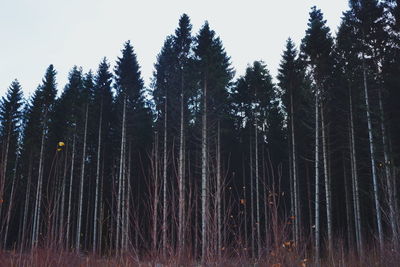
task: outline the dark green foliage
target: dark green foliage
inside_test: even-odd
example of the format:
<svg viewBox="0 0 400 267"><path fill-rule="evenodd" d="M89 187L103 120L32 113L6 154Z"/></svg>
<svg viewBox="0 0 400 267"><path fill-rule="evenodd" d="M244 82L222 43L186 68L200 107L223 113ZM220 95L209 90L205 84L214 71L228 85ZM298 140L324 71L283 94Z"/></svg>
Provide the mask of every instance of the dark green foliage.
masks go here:
<svg viewBox="0 0 400 267"><path fill-rule="evenodd" d="M213 114L226 113L227 111L223 109L228 106L226 102L229 94L227 88L234 74L232 67L230 65L230 59L227 55L219 37L216 37L214 31L210 29L208 22L206 22L200 30L196 38L196 43L194 49L198 76L200 88L203 88L206 82L207 88L207 102L209 102L209 111Z"/></svg>
<svg viewBox="0 0 400 267"><path fill-rule="evenodd" d="M11 84L7 92L6 91L6 96L2 98L0 106L0 123L1 121L0 129L0 133L2 144L8 135L13 136L13 140L14 138L16 142L20 130L21 122L22 111L21 111L23 96L21 85L19 84L18 80L14 80Z"/></svg>
<svg viewBox="0 0 400 267"><path fill-rule="evenodd" d="M15 161L17 157L19 148L19 139L21 130L22 116L23 95L21 86L18 81L19 80L14 80L11 84L6 93L6 96L1 98L0 109L0 137L1 151L2 169L7 168L6 176L1 178L4 179L10 178L13 173L17 171L15 168ZM5 161L6 157L8 159L5 165Z"/></svg>
<svg viewBox="0 0 400 267"><path fill-rule="evenodd" d="M314 6L311 11L308 25L308 29L306 31L306 35L303 39L301 48L302 52L306 57L307 62L312 66L314 74L315 79L319 82L321 86L324 81L328 78L331 73L332 69L332 60L331 53L333 45L333 40L331 36L329 27L326 26L326 20L324 20L322 12Z"/></svg>

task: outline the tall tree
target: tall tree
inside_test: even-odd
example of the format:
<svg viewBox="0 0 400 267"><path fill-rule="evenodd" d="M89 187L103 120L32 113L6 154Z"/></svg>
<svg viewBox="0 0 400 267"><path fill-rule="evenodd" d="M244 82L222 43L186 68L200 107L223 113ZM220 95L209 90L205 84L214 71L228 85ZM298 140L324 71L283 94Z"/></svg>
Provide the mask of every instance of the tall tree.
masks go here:
<svg viewBox="0 0 400 267"><path fill-rule="evenodd" d="M379 114L381 133L381 138L383 145L386 176L391 193L390 178L390 174L389 165L385 163L389 161L387 141L382 101L380 65L382 64L381 60L386 48L386 41L384 27L384 22L382 17L383 13L383 8L377 0L350 0L350 5L351 9L354 14L356 28L358 32L357 36L362 45L361 50L363 73L366 114L368 126L372 180L374 195L375 209L379 243L382 250L383 248L384 236L382 223L381 206L379 194L379 188L378 175L376 166L377 154L377 146L374 139L372 115L373 111L371 95L371 87L376 86L378 91L378 98ZM391 208L391 223L393 236L396 236L396 228L394 218L394 204L391 195L389 198L389 204Z"/></svg>
<svg viewBox="0 0 400 267"><path fill-rule="evenodd" d="M214 113L219 121L221 115L220 111L224 100L226 100L227 90L227 86L233 75L233 72L230 66L230 60L225 51L219 38L215 36L215 32L210 28L207 21L202 27L197 35L194 50L199 76L199 83L201 87L201 119L202 123L201 148L201 174L202 178L201 195L202 209L201 207L202 219L202 224L201 228L202 238L202 261L204 262L207 256L207 248L210 244L207 236L207 232L209 228L209 209L208 205L209 199L209 190L208 186L210 177L209 172L209 160L208 156L209 142L209 114ZM216 201L221 204L220 189L217 188ZM217 230L217 240L221 240L221 231ZM222 229L217 224L217 229ZM218 206L216 210L221 210Z"/></svg>
<svg viewBox="0 0 400 267"><path fill-rule="evenodd" d="M22 116L22 90L21 86L17 80L14 80L8 89L5 97L2 97L0 105L0 140L2 149L1 158L1 162L2 170L0 182L0 198L1 202L0 207L0 218L5 219L2 215L3 207L4 203L8 203L8 211L6 217L7 222L5 232L3 232L4 223L1 224L2 233L4 233L4 246L7 246L7 239L8 227L10 216L10 212L12 207L13 193L14 190L6 197L8 201L4 202L5 196L5 188L12 183L12 189L14 189L15 182L17 169L16 168L19 146L19 137L21 128Z"/></svg>
<svg viewBox="0 0 400 267"><path fill-rule="evenodd" d="M336 47L337 54L336 58L341 74L345 80L345 84L348 88L348 99L349 103L348 108L348 128L349 144L350 160L352 184L353 206L357 249L361 255L362 253L362 248L363 244L360 202L359 189L359 177L356 148L355 119L355 107L354 109L355 98L359 84L359 72L353 70L359 69L360 61L358 57L359 43L355 42L356 36L356 32L352 12L346 12L343 17L343 19L338 31Z"/></svg>
<svg viewBox="0 0 400 267"><path fill-rule="evenodd" d="M105 57L99 65L97 73L95 77L94 94L94 103L93 107L97 118L98 126L97 137L96 158L96 169L95 192L93 224L93 241L92 248L95 253L101 246L101 235L98 235L97 229L98 225L102 229L101 221L98 217L99 201L102 203L102 199L101 194L99 197L100 189L104 186L101 184L101 179L104 174L104 167L101 169L101 159L106 157L106 144L110 142L109 137L110 117L113 99L111 88L112 79L113 75L109 70L110 67ZM100 237L100 240L96 240L98 236Z"/></svg>
<svg viewBox="0 0 400 267"><path fill-rule="evenodd" d="M83 119L84 117L83 123L84 127L83 128L83 143L81 163L81 169L79 191L79 195L78 218L76 236L76 243L75 247L78 252L81 246L81 231L82 221L83 199L83 195L85 175L85 170L87 158L87 143L88 127L88 123L89 107L92 101L93 86L93 76L91 71L84 76L82 85L83 85L81 96L81 106L80 108Z"/></svg>
<svg viewBox="0 0 400 267"><path fill-rule="evenodd" d="M140 161L151 147L151 122L152 120L150 110L145 103L143 81L136 55L130 42L129 41L124 44L122 52L122 57L118 58L115 70L115 86L117 91L116 102L116 110L119 114L118 127L117 131L120 136L119 165L117 202L116 231L116 249L127 249L130 225L128 223L132 215L127 207L129 203L128 195L132 177L139 179L142 171L147 168L148 163L140 163ZM137 180L135 184L139 184L144 181ZM136 193L141 193L136 189ZM127 161L128 157L132 160Z"/></svg>
<svg viewBox="0 0 400 267"><path fill-rule="evenodd" d="M315 84L316 114L316 152L318 146L319 138L318 133L319 115L321 120L322 148L325 189L326 209L329 249L332 249L332 225L331 190L328 167L327 134L325 119L325 105L328 92L329 80L333 65L332 57L331 56L333 44L333 40L331 36L329 27L326 26L326 20L324 20L322 12L314 6L311 11L306 35L302 41L302 50L307 59L311 69ZM316 250L319 250L319 229L316 229ZM316 167L316 189L319 187L317 165ZM315 201L317 206L319 192L316 190L316 197ZM319 207L316 206L316 221L319 220L318 215L317 215ZM318 161L316 158L316 166ZM317 152L316 157L318 157Z"/></svg>
<svg viewBox="0 0 400 267"><path fill-rule="evenodd" d="M56 79L55 81L56 72L52 64L47 69L42 84L38 89L37 95L35 96L39 98L37 102L40 114L39 122L41 127L41 135L37 181L35 202L34 215L33 229L32 234L32 246L36 246L38 242L39 234L41 229L40 225L41 221L40 219L42 211L41 208L42 201L43 181L43 177L45 154L44 156L45 150L46 140L48 136L48 128L50 116L54 106L57 89L56 88Z"/></svg>
<svg viewBox="0 0 400 267"><path fill-rule="evenodd" d="M298 111L299 100L300 100L299 90L301 90L301 73L299 68L299 64L296 59L297 53L293 41L289 38L286 44L286 49L283 54L279 70L278 78L280 87L283 95L282 98L285 110L288 115L288 120L287 124L289 129L290 135L289 141L290 147L290 153L289 157L290 163L289 165L291 169L292 192L291 196L293 205L291 208L292 212L292 216L294 216L293 231L294 239L296 243L299 241L300 227L299 223L300 221L300 206L298 186L297 160L296 145L296 133L295 126L297 122L295 115Z"/></svg>
<svg viewBox="0 0 400 267"><path fill-rule="evenodd" d="M167 217L167 209L168 205L167 200L167 176L168 162L167 158L168 150L168 126L169 116L168 111L171 110L173 98L169 97L173 92L177 85L177 78L175 74L177 71L177 55L173 45L173 39L170 35L165 41L161 51L157 59L157 63L155 64L154 81L154 89L153 94L157 111L157 120L159 124L158 127L163 134L163 190L163 208L162 231L163 254L165 255L167 247L167 232L168 228Z"/></svg>
<svg viewBox="0 0 400 267"><path fill-rule="evenodd" d="M185 236L185 195L186 190L185 175L185 127L187 122L186 113L185 111L187 106L187 94L189 85L188 78L190 59L190 54L192 41L191 32L192 26L190 22L190 18L184 13L179 20L179 26L175 31L174 42L174 46L177 56L180 80L180 115L179 146L179 164L178 168L179 184L179 202L178 225L178 243L179 255L181 255L184 246Z"/></svg>

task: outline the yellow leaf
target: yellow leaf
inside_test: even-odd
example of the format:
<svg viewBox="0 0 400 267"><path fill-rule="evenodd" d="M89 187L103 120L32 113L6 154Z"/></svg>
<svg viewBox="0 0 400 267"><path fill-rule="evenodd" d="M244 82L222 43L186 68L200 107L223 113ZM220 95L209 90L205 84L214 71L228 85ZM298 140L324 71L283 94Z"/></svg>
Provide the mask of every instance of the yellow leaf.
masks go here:
<svg viewBox="0 0 400 267"><path fill-rule="evenodd" d="M59 143L58 141L58 146L61 147L65 146L65 143L61 141Z"/></svg>

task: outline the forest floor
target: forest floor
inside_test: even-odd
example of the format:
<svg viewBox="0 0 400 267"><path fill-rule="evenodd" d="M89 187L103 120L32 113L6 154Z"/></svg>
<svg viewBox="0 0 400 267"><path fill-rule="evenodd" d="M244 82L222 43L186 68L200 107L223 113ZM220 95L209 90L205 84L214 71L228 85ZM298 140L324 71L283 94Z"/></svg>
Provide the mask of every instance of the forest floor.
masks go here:
<svg viewBox="0 0 400 267"><path fill-rule="evenodd" d="M237 256L233 257L225 256L218 258L208 259L206 263L202 265L197 260L189 259L178 261L178 257L171 256L167 259L162 259L162 257L152 256L144 257L140 260L134 255L128 253L118 257L112 256L105 256L101 257L93 254L80 254L72 252L60 251L56 251L52 249L36 249L29 252L5 251L0 251L0 267L50 267L54 266L59 267L83 267L88 266L102 267L137 266L143 267L190 266L241 266L245 267L250 266L265 267L292 267L296 266L303 267L307 267L318 266L312 259L305 258L293 251L289 251L286 249L279 249L269 255L256 260L243 256L239 257ZM393 267L400 266L400 253L390 249L380 253L375 250L366 251L362 259L355 254L348 251L338 249L322 258L319 267L354 266L358 267L371 266Z"/></svg>

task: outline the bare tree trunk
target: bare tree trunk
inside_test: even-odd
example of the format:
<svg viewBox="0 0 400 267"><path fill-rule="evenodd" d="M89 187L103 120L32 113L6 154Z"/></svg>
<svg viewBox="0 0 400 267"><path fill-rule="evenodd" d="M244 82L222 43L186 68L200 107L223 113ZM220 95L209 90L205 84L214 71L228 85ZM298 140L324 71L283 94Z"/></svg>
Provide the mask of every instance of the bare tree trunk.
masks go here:
<svg viewBox="0 0 400 267"><path fill-rule="evenodd" d="M162 229L163 249L163 253L164 257L166 256L167 248L167 133L168 135L167 128L167 121L168 117L167 102L168 100L166 95L164 106L164 131L163 152L163 218Z"/></svg>
<svg viewBox="0 0 400 267"><path fill-rule="evenodd" d="M365 99L366 111L368 127L369 143L370 151L370 155L372 174L373 190L374 194L375 208L378 233L380 248L383 249L383 234L381 214L381 208L379 198L379 192L378 185L376 168L375 151L375 146L373 138L372 121L370 111L370 107L368 93L367 78L365 62L364 54L363 53L362 61L363 71L364 89Z"/></svg>
<svg viewBox="0 0 400 267"><path fill-rule="evenodd" d="M155 135L154 156L153 161L154 159L154 177L155 183L154 181L154 186L153 197L154 195L153 202L153 219L152 240L152 248L154 253L156 252L157 248L157 233L158 213L158 203L159 199L158 192L159 194L158 176L159 172L158 168L159 164L158 151L158 134L156 131Z"/></svg>
<svg viewBox="0 0 400 267"><path fill-rule="evenodd" d="M220 120L218 119L217 128L218 126L217 133L217 186L216 199L217 221L217 244L218 256L221 257L222 255L222 230L221 232L222 226L222 219L221 200L221 196L222 192L221 187L221 157L220 130Z"/></svg>
<svg viewBox="0 0 400 267"><path fill-rule="evenodd" d="M77 225L76 240L76 250L79 251L80 249L81 229L82 219L83 199L83 190L84 182L85 170L86 152L87 134L88 114L88 104L86 105L85 118L84 134L83 147L82 157L81 168L81 174L79 194L79 198L78 219Z"/></svg>
<svg viewBox="0 0 400 267"><path fill-rule="evenodd" d="M289 177L290 197L290 214L292 218L295 217L295 194L293 174L294 173L293 162L293 155L292 150L290 154L289 152ZM296 237L296 228L295 223L292 222L291 226L292 230L292 238L295 239ZM290 138L288 138L288 145L291 151L292 147L292 139Z"/></svg>
<svg viewBox="0 0 400 267"><path fill-rule="evenodd" d="M198 257L198 253L199 235L199 230L198 232L199 226L199 216L198 218L199 212L199 207L198 189L198 185L196 179L194 182L194 197L195 201L194 214L194 257L196 258Z"/></svg>
<svg viewBox="0 0 400 267"><path fill-rule="evenodd" d="M46 123L44 123L42 131L41 144L39 161L38 180L36 195L35 204L34 224L33 228L32 243L32 247L38 246L37 245L38 241L38 237L40 229L40 223L41 203L42 189L43 171L43 167L44 147L45 139L46 127ZM46 121L46 115L44 120Z"/></svg>
<svg viewBox="0 0 400 267"><path fill-rule="evenodd" d="M102 101L100 109L99 122L98 136L97 153L96 172L95 199L94 207L93 226L93 237L92 252L96 254L97 234L97 226L98 222L97 218L98 206L99 197L98 199L99 190L100 168L101 146L102 140L102 136L103 110L103 103Z"/></svg>
<svg viewBox="0 0 400 267"><path fill-rule="evenodd" d="M75 154L76 140L76 134L74 131L73 141L72 154L71 161L70 178L69 191L68 206L67 221L66 240L67 247L69 248L70 246L69 240L70 238L71 220L71 216L72 194L72 190L74 171Z"/></svg>
<svg viewBox="0 0 400 267"><path fill-rule="evenodd" d="M326 138L326 126L325 124L323 104L321 103L320 107L321 111L321 124L322 138L323 160L324 172L325 188L326 210L327 221L328 235L328 245L329 253L333 252L332 251L332 233L331 204L331 200L330 181L328 169L328 158L327 160L328 155Z"/></svg>
<svg viewBox="0 0 400 267"><path fill-rule="evenodd" d="M294 227L294 240L297 245L299 241L299 206L298 193L297 170L296 149L294 123L294 117L293 96L293 91L292 93L293 87L290 93L290 106L291 114L290 118L291 122L291 134L292 158L292 168L293 182L294 204L294 221L293 219Z"/></svg>
<svg viewBox="0 0 400 267"><path fill-rule="evenodd" d="M99 196L100 204L99 202L100 208L100 213L98 237L98 241L96 245L97 246L99 255L101 255L102 249L103 229L103 225L105 220L104 211L103 196L104 170L104 150L103 152L102 167L100 179L100 198Z"/></svg>
<svg viewBox="0 0 400 267"><path fill-rule="evenodd" d="M208 176L207 169L207 160L208 162L207 153L207 78L205 75L204 79L203 98L203 103L202 126L202 145L201 143L202 151L202 161L201 159L202 165L201 169L202 179L201 195L202 203L202 246L201 261L204 265L206 259L207 253L208 241L207 236L208 218L207 205L208 201L207 176Z"/></svg>
<svg viewBox="0 0 400 267"><path fill-rule="evenodd" d="M353 201L356 231L356 237L357 249L361 256L363 255L362 243L361 222L360 208L359 199L359 191L358 178L357 163L355 145L354 121L353 115L353 111L352 94L350 86L349 88L349 105L350 111L349 109L350 121L350 142L351 144L350 149L352 177Z"/></svg>
<svg viewBox="0 0 400 267"><path fill-rule="evenodd" d="M131 142L129 142L128 157L128 164L126 168L126 175L124 175L125 179L123 183L123 189L124 187L123 194L124 198L123 207L124 214L123 225L123 246L122 246L124 251L127 251L128 246L129 234L129 230L130 206L130 195L131 187L130 183L131 177Z"/></svg>
<svg viewBox="0 0 400 267"><path fill-rule="evenodd" d="M184 104L183 81L183 75L181 75L181 106L180 117L181 115L180 122L180 136L179 159L179 174L178 172L179 178L179 205L178 224L179 222L178 231L178 249L179 257L181 257L182 249L184 242L184 225L185 225L184 221L185 213L184 215L185 207L185 194L184 171L184 137L185 139L184 132Z"/></svg>
<svg viewBox="0 0 400 267"><path fill-rule="evenodd" d="M252 146L251 137L249 138L250 152L250 202L251 200L250 207L250 212L251 226L250 230L251 238L250 236L251 244L251 254L253 259L255 256L255 241L254 224L255 226L254 219L254 188L253 169L253 155Z"/></svg>
<svg viewBox="0 0 400 267"><path fill-rule="evenodd" d="M59 235L59 244L61 245L64 239L64 233L65 229L64 224L64 216L65 210L64 212L65 206L65 197L67 172L67 165L68 159L67 161L68 155L68 145L66 149L64 160L64 169L62 181L61 203L60 216Z"/></svg>
<svg viewBox="0 0 400 267"><path fill-rule="evenodd" d="M247 250L248 246L248 236L247 213L247 205L246 186L245 171L244 156L242 160L243 178L243 196L244 202L243 200L244 212L244 246Z"/></svg>
<svg viewBox="0 0 400 267"><path fill-rule="evenodd" d="M393 189L392 182L393 180L391 174L390 166L389 151L386 132L384 112L382 100L382 90L380 87L378 91L379 105L380 124L381 130L382 142L384 150L384 161L386 181L387 186L389 207L390 216L390 222L392 234L392 241L394 245L396 250L398 249L399 245L398 241L399 241L397 234L397 225L395 205L394 202L397 200L393 198Z"/></svg>
<svg viewBox="0 0 400 267"><path fill-rule="evenodd" d="M346 168L346 164L345 159L343 154L342 156L343 174L344 182L345 196L346 216L346 221L347 227L346 227L348 247L349 249L352 243L352 237L353 229L351 221L351 211L350 198L349 194Z"/></svg>
<svg viewBox="0 0 400 267"><path fill-rule="evenodd" d="M24 208L22 229L21 244L21 251L24 247L24 242L26 242L25 245L27 245L25 238L27 230L27 222L29 206L31 184L32 176L32 152L29 158L28 177L26 193L25 198Z"/></svg>
<svg viewBox="0 0 400 267"><path fill-rule="evenodd" d="M5 151L3 155L2 169L0 185L0 199L3 200L4 198L4 191L6 180L7 169L8 161L9 147L10 143L11 131L11 127L9 124L7 132L7 139L5 149ZM3 205L0 205L0 217L1 217Z"/></svg>
<svg viewBox="0 0 400 267"><path fill-rule="evenodd" d="M315 94L315 259L316 257L317 266L319 266L320 254L320 235L319 200L319 91L317 87Z"/></svg>
<svg viewBox="0 0 400 267"><path fill-rule="evenodd" d="M255 178L256 186L255 184L256 194L256 217L257 223L256 221L257 231L257 245L258 253L257 257L261 257L261 237L260 222L261 224L260 217L260 208L259 179L259 174L258 153L258 127L257 114L255 117Z"/></svg>
<svg viewBox="0 0 400 267"><path fill-rule="evenodd" d="M269 239L268 220L269 222L268 213L268 195L267 184L268 186L267 175L265 153L265 148L263 144L262 149L262 159L263 179L263 189L264 195L263 199L264 203L264 216L265 222L264 220L265 236L265 242L264 246L266 250L268 250L270 244Z"/></svg>
<svg viewBox="0 0 400 267"><path fill-rule="evenodd" d="M120 154L119 179L118 184L117 207L117 212L116 231L115 248L118 253L121 244L120 240L121 230L121 205L123 200L122 199L122 189L123 185L122 184L124 179L125 159L126 125L126 107L127 97L128 96L124 95L123 106L123 110L121 141Z"/></svg>
<svg viewBox="0 0 400 267"><path fill-rule="evenodd" d="M13 207L14 194L15 186L16 175L17 169L18 160L18 156L17 154L15 162L13 178L11 191L10 196L10 201L8 207L6 218L6 225L4 237L4 243L3 248L6 249L7 247L7 243L9 224L11 215L11 211Z"/></svg>

